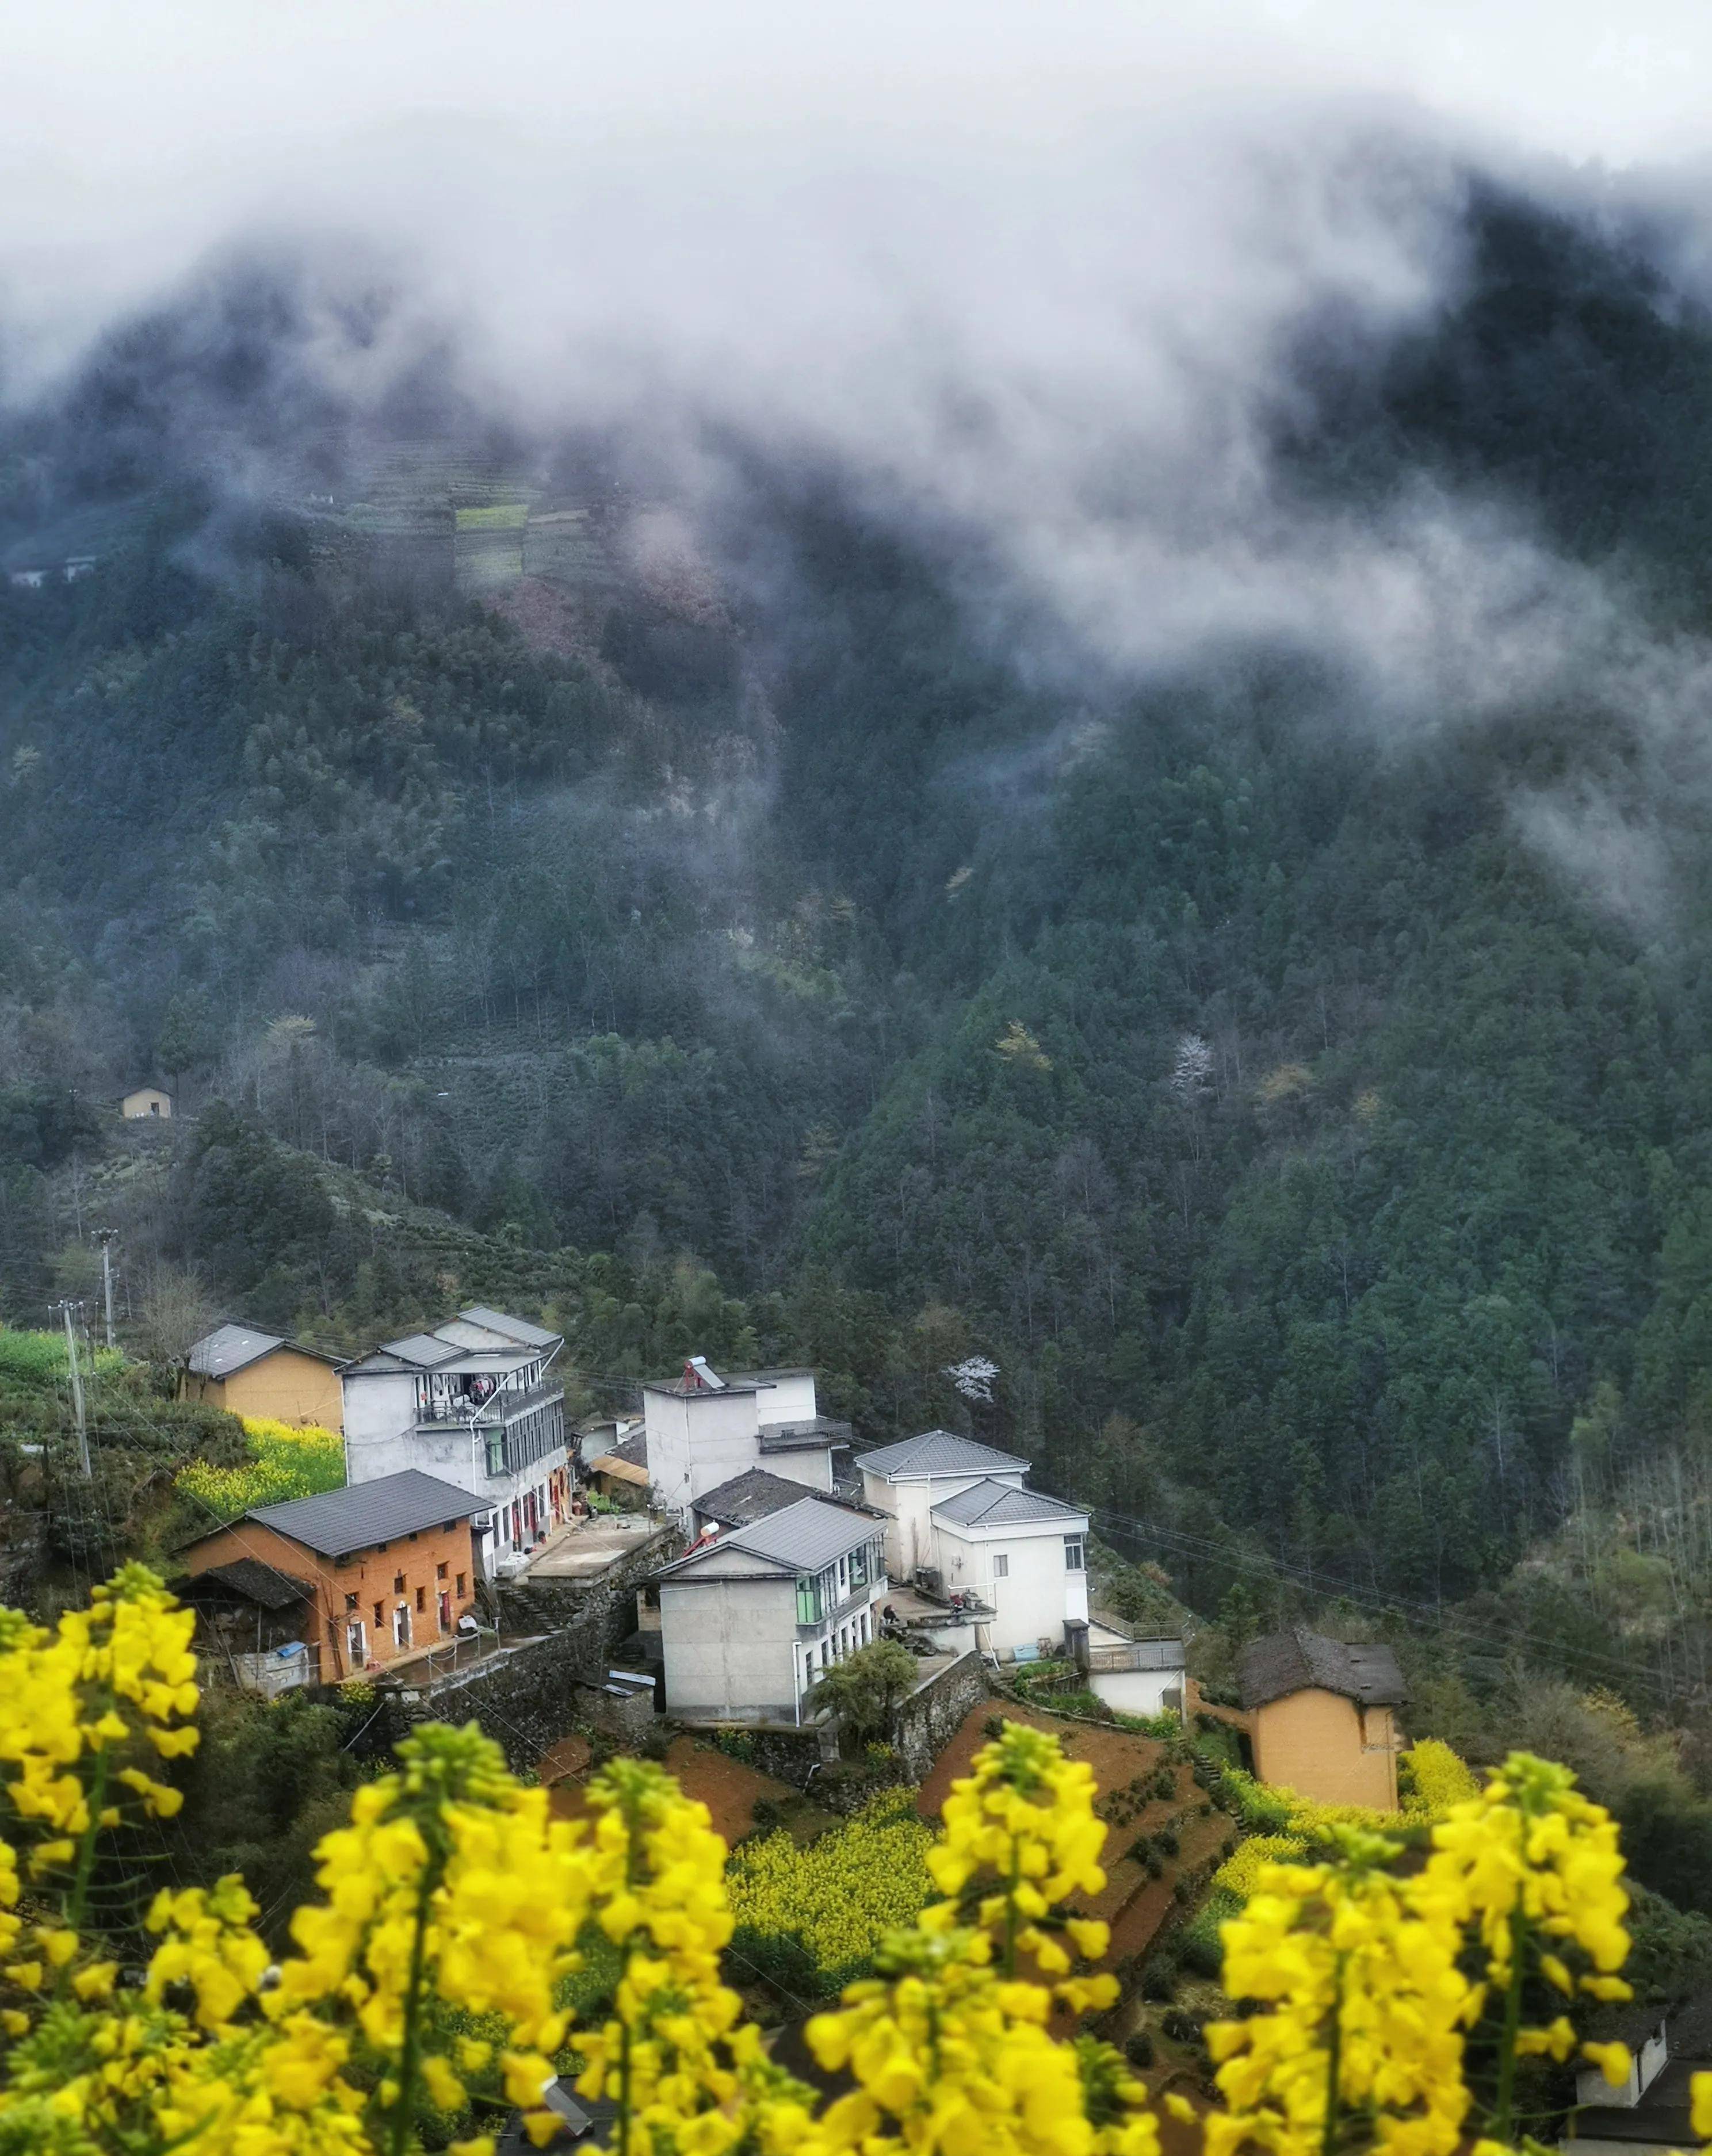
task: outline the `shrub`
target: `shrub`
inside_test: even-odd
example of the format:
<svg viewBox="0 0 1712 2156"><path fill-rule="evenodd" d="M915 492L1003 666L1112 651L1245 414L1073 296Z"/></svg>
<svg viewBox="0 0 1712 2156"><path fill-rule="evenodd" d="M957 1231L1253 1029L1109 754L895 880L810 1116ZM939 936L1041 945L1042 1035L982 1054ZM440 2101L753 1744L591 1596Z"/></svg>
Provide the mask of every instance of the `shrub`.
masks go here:
<svg viewBox="0 0 1712 2156"><path fill-rule="evenodd" d="M225 1468L196 1460L180 1470L174 1481L177 1487L224 1521L234 1520L254 1507L321 1493L345 1486L344 1443L338 1433L317 1427L296 1428L274 1421L245 1418L244 1429L251 1459L249 1464Z"/></svg>
<svg viewBox="0 0 1712 2156"><path fill-rule="evenodd" d="M1133 2032L1126 2040L1123 2047L1125 2058L1130 2065L1139 2070L1145 2070L1154 2065L1154 2048L1151 2035L1144 2030Z"/></svg>
<svg viewBox="0 0 1712 2156"><path fill-rule="evenodd" d="M1143 1969L1140 1988L1142 1996L1149 2001L1169 2002L1175 1998L1178 1972L1176 1962L1168 1954L1160 1953L1150 1958Z"/></svg>
<svg viewBox="0 0 1712 2156"><path fill-rule="evenodd" d="M1173 1827L1168 1825L1159 1829L1153 1837L1154 1847L1163 1855L1174 1857L1180 1853L1180 1843L1178 1835Z"/></svg>

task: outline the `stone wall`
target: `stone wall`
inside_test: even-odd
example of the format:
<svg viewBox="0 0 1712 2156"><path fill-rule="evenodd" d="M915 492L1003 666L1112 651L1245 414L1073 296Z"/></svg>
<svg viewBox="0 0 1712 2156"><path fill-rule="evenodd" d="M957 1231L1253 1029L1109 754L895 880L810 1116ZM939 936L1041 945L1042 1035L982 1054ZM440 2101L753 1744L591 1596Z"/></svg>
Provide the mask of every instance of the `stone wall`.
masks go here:
<svg viewBox="0 0 1712 2156"><path fill-rule="evenodd" d="M981 1655L972 1648L906 1701L897 1712L893 1741L913 1779L924 1780L941 1750L974 1706L994 1692L989 1671Z"/></svg>
<svg viewBox="0 0 1712 2156"><path fill-rule="evenodd" d="M592 1579L506 1583L500 1589L506 1630L531 1632L482 1660L417 1690L404 1684L383 1686L357 1748L367 1755L384 1753L417 1722L433 1719L461 1724L473 1719L504 1749L508 1764L519 1772L533 1769L551 1747L575 1727L604 1729L633 1750L654 1718L648 1695L618 1700L600 1687L614 1650L635 1631L636 1587L682 1547L676 1529L665 1528Z"/></svg>

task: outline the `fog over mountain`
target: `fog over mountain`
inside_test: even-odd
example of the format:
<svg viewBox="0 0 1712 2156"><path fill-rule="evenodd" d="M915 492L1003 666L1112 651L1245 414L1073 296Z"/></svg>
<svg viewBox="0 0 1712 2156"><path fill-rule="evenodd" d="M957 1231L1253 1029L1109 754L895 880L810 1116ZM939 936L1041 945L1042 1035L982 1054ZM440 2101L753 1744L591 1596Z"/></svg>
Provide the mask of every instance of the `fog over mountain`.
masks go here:
<svg viewBox="0 0 1712 2156"><path fill-rule="evenodd" d="M866 1436L956 1421L1015 1444L1217 1595L1259 1567L1370 1596L1486 1592L1577 1503L1712 1439L1712 1341L1698 1286L1712 1241L1707 710L1712 680L1712 228L1692 134L1712 44L1698 12L1450 8L1230 7L1202 23L1121 8L482 9L368 6L271 12L81 8L18 23L0 280L0 1317L34 1317L86 1266L92 1205L121 1227L135 1306L174 1282L341 1349L433 1317L454 1292L552 1311L591 1404L681 1353L808 1358ZM145 1073L180 1090L181 1126L151 1152L115 1129L110 1097ZM962 1400L946 1373L974 1353L1002 1372L992 1403Z"/></svg>

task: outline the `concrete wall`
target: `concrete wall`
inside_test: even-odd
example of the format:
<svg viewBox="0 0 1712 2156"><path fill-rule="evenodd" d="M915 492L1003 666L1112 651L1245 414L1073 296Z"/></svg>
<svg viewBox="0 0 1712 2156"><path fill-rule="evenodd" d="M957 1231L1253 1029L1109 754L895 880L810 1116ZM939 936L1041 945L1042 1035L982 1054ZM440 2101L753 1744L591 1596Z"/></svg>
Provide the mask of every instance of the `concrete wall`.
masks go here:
<svg viewBox="0 0 1712 2156"><path fill-rule="evenodd" d="M686 1519L691 1500L759 1463L758 1399L766 1396L747 1391L710 1392L681 1396L644 1390L648 1472L663 1508Z"/></svg>
<svg viewBox="0 0 1712 2156"><path fill-rule="evenodd" d="M674 1715L743 1719L765 1716L794 1720L795 1710L794 1654L797 1636L795 1585L793 1580L749 1579L719 1583L717 1575L697 1584L661 1582L661 1608L667 1711Z"/></svg>
<svg viewBox="0 0 1712 2156"><path fill-rule="evenodd" d="M1088 1687L1106 1704L1121 1713L1154 1716L1164 1711L1166 1691L1174 1692L1173 1712L1180 1712L1184 1671L1180 1670L1092 1672L1088 1678Z"/></svg>
<svg viewBox="0 0 1712 2156"><path fill-rule="evenodd" d="M1324 1802L1358 1804L1389 1810L1397 1809L1396 1752L1401 1742L1389 1707L1362 1709L1346 1697L1311 1687L1256 1709L1252 1716L1251 1728L1256 1777Z"/></svg>
<svg viewBox="0 0 1712 2156"><path fill-rule="evenodd" d="M982 1629L984 1645L1002 1656L1044 1639L1062 1645L1067 1620L1087 1621L1087 1577L1085 1570L1068 1572L1065 1564L1065 1525L1074 1530L1075 1522L991 1530L964 1527L940 1518L933 1522L937 1563L945 1592L974 1589L992 1604L998 1614ZM1008 1564L1006 1576L995 1578L994 1559L1002 1554Z"/></svg>
<svg viewBox="0 0 1712 2156"><path fill-rule="evenodd" d="M270 1419L298 1427L317 1426L339 1431L343 1426L343 1396L337 1373L326 1363L289 1348L281 1348L223 1379L185 1374L180 1395L244 1417Z"/></svg>
<svg viewBox="0 0 1712 2156"><path fill-rule="evenodd" d="M801 1484L807 1491L824 1493L831 1491L833 1481L830 1450L822 1448L798 1451L761 1454L758 1450L756 1464L783 1479Z"/></svg>
<svg viewBox="0 0 1712 2156"><path fill-rule="evenodd" d="M770 1424L794 1423L813 1420L817 1415L815 1382L812 1372L782 1375L770 1379L758 1396L758 1422Z"/></svg>

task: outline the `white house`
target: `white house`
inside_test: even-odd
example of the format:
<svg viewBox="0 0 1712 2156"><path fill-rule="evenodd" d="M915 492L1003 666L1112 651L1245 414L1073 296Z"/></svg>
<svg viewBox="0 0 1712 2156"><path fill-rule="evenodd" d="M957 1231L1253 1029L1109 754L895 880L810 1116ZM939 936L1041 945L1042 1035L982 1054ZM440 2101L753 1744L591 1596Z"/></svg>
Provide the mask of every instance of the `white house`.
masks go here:
<svg viewBox="0 0 1712 2156"><path fill-rule="evenodd" d="M861 1474L863 1502L888 1515L887 1563L892 1577L900 1584L913 1580L919 1570L936 1568L932 1517L933 1506L986 1477L1021 1489L1028 1462L943 1430L933 1430L860 1455L855 1463Z"/></svg>
<svg viewBox="0 0 1712 2156"><path fill-rule="evenodd" d="M802 1721L804 1697L823 1671L877 1636L877 1605L886 1595L882 1522L806 1494L792 1504L704 1541L658 1574L666 1705L670 1713L688 1719Z"/></svg>
<svg viewBox="0 0 1712 2156"><path fill-rule="evenodd" d="M481 1553L489 1567L532 1546L568 1512L572 1479L567 1455L563 1385L550 1375L563 1337L532 1323L478 1306L468 1308L433 1330L389 1342L342 1369L347 1482L356 1485L414 1467L459 1486L478 1497L491 1524Z"/></svg>
<svg viewBox="0 0 1712 2156"><path fill-rule="evenodd" d="M851 1441L850 1424L818 1415L813 1371L798 1368L722 1374L699 1356L686 1362L678 1378L646 1383L642 1387L648 1476L660 1503L689 1527L696 1497L757 1466L813 1491L833 1490L833 1453Z"/></svg>
<svg viewBox="0 0 1712 2156"><path fill-rule="evenodd" d="M977 1645L1002 1659L1013 1657L1017 1649L1062 1649L1067 1643L1067 1625L1085 1625L1087 1620L1086 1554L1089 1516L1074 1506L1008 1481L987 1477L938 1502L932 1508L933 1544L942 1589L947 1595L973 1590L995 1614L976 1628Z"/></svg>
<svg viewBox="0 0 1712 2156"><path fill-rule="evenodd" d="M1187 1647L1181 1635L1157 1635L1138 1638L1122 1627L1094 1615L1090 1620L1086 1638L1077 1646L1076 1659L1086 1673L1088 1688L1115 1711L1140 1716L1155 1716L1168 1711L1183 1716Z"/></svg>

